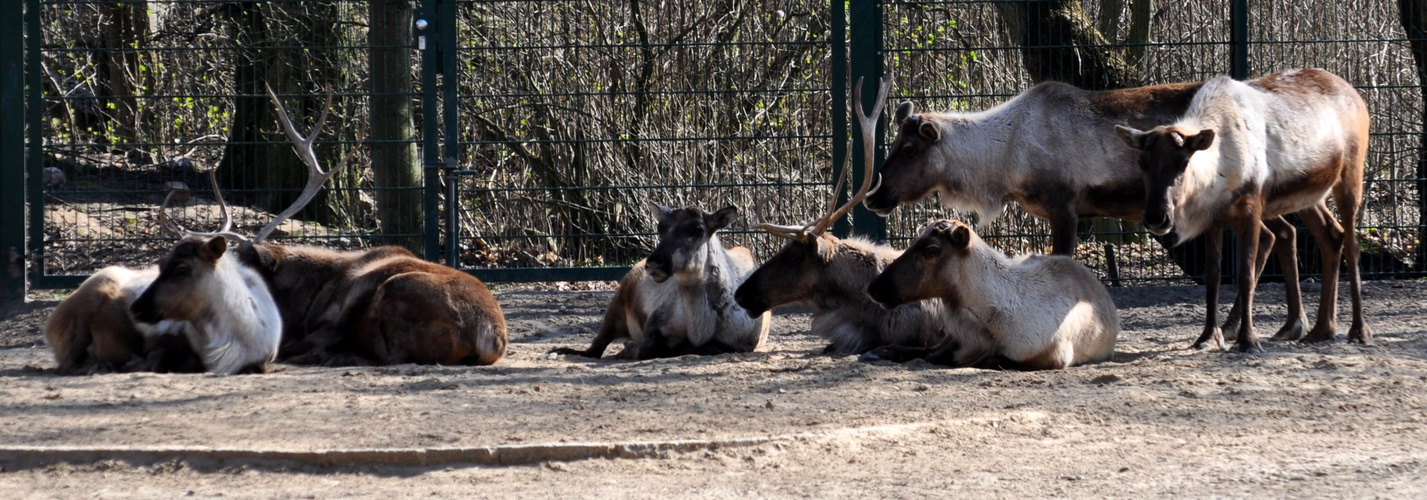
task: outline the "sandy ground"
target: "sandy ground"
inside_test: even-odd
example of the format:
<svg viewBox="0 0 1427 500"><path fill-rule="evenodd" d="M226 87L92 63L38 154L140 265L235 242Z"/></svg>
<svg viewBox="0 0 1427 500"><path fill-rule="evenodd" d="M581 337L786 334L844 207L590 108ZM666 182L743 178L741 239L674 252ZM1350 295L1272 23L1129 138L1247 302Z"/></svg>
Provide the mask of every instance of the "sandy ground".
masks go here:
<svg viewBox="0 0 1427 500"><path fill-rule="evenodd" d="M551 359L543 354L554 346L587 346L611 292L542 292L509 288L497 294L510 320L510 356L493 367L432 367L314 368L282 365L276 374L242 376L123 374L57 378L39 329L54 301L6 307L0 317L0 457L0 498L169 498L178 496L263 498L560 497L950 497L1427 497L1427 281L1368 282L1366 310L1377 341L1373 346L1266 343L1267 354L1256 356L1186 349L1199 330L1202 290L1194 286L1113 289L1123 328L1115 361L1054 372L1001 372L876 363L821 356L822 343L807 333L808 316L794 312L777 315L769 352L634 362ZM677 441L692 445L630 457L497 465L448 463L432 466L350 465L333 467L268 460L102 459L60 463L14 457L20 447L157 448L198 447L279 451L397 448L419 450ZM1255 303L1260 332L1275 331L1283 315L1281 286L1267 283ZM1307 299L1316 304L1318 288L1306 283Z"/></svg>

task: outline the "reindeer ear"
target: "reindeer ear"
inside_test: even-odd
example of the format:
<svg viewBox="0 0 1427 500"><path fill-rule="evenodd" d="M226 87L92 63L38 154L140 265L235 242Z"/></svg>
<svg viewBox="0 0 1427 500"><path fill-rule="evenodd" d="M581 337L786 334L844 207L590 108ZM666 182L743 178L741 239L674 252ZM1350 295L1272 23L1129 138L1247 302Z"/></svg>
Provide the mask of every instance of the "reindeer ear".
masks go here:
<svg viewBox="0 0 1427 500"><path fill-rule="evenodd" d="M918 136L928 142L935 142L939 140L940 136L940 129L933 123L922 121L918 127Z"/></svg>
<svg viewBox="0 0 1427 500"><path fill-rule="evenodd" d="M827 263L832 261L835 257L835 249L833 245L823 239L821 236L809 233L804 233L803 237L805 242L812 247L814 253L822 262Z"/></svg>
<svg viewBox="0 0 1427 500"><path fill-rule="evenodd" d="M221 236L215 236L200 246L197 252L197 256L207 262L213 263L220 259L226 251L228 245L225 237Z"/></svg>
<svg viewBox="0 0 1427 500"><path fill-rule="evenodd" d="M1141 150L1144 146L1144 140L1150 133L1120 125L1115 125L1115 129L1119 138L1128 146L1134 149Z"/></svg>
<svg viewBox="0 0 1427 500"><path fill-rule="evenodd" d="M969 227L963 224L955 224L948 236L948 242L953 248L964 249L968 247L971 239L971 231Z"/></svg>
<svg viewBox="0 0 1427 500"><path fill-rule="evenodd" d="M738 209L734 206L727 206L714 213L705 216L705 223L710 234L729 225L738 217Z"/></svg>
<svg viewBox="0 0 1427 500"><path fill-rule="evenodd" d="M1192 152L1205 150L1212 145L1215 137L1215 132L1211 129L1205 129L1194 135L1185 137L1185 141L1184 146Z"/></svg>
<svg viewBox="0 0 1427 500"><path fill-rule="evenodd" d="M673 209L659 204L651 200L649 201L654 217L657 222L662 222L675 210Z"/></svg>
<svg viewBox="0 0 1427 500"><path fill-rule="evenodd" d="M904 101L898 105L894 115L894 122L899 125L907 119L908 117L913 115L916 111L915 104L910 101Z"/></svg>

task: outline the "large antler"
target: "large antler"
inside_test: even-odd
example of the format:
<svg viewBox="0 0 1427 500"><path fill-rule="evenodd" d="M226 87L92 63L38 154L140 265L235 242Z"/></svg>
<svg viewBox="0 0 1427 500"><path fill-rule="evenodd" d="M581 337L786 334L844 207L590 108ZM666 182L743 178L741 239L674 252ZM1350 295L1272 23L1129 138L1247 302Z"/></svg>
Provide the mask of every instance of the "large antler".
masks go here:
<svg viewBox="0 0 1427 500"><path fill-rule="evenodd" d="M360 139L337 166L326 172L322 170L313 148L314 141L320 135L333 101L333 95L328 91L326 104L319 115L310 134L305 137L296 130L289 115L276 94L265 84L266 91L277 109L282 128L293 144L299 157L307 167L309 176L306 185L296 201L267 224L253 240L262 242L282 223L304 208L316 195L327 180L337 172L341 170L360 148Z"/></svg>
<svg viewBox="0 0 1427 500"><path fill-rule="evenodd" d="M875 147L874 140L877 124L884 109L891 82L886 79L879 80L879 91L871 114L864 114L862 105L861 92L864 79L860 77L853 91L853 101L860 126L864 157L864 169L863 182L858 192L843 205L805 227L807 234L818 235L826 231L835 221L843 216L855 206L877 189L872 185L875 169ZM850 162L845 162L834 192L834 200L841 187L847 172L851 170ZM877 186L880 187L880 178Z"/></svg>
<svg viewBox="0 0 1427 500"><path fill-rule="evenodd" d="M209 170L209 178L211 187L223 217L223 224L217 232L200 232L188 231L167 217L166 210L176 191L170 190L158 210L158 222L163 230L177 237L200 236L207 237L222 236L239 241L250 241L246 237L231 231L233 221L227 205L222 197L216 177L216 168Z"/></svg>

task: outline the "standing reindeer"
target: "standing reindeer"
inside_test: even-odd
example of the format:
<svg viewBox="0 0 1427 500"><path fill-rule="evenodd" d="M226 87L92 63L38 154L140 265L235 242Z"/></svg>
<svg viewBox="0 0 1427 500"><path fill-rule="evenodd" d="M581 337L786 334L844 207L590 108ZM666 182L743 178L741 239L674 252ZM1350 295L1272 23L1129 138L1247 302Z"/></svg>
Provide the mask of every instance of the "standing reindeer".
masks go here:
<svg viewBox="0 0 1427 500"><path fill-rule="evenodd" d="M1118 125L1145 128L1172 122L1182 116L1203 83L1180 83L1105 91L1088 91L1063 83L1045 82L992 109L971 113L918 112L914 103L904 102L897 107L894 122L899 130L880 169L878 188L863 201L866 208L885 216L900 204L915 202L937 192L943 205L977 214L977 224L983 228L999 217L1007 203L1015 201L1031 215L1049 221L1055 255L1071 255L1075 248L1077 223L1083 217L1110 217L1139 222L1145 214L1145 175L1135 166L1136 152L1122 147L1113 130ZM1262 223L1278 236L1272 249L1285 270L1296 270L1295 228L1281 217L1271 216ZM1287 281L1288 315L1279 335L1289 338L1302 337L1305 318L1296 275ZM1314 217L1330 218L1325 206ZM1234 311L1243 309L1243 300L1235 300Z"/></svg>
<svg viewBox="0 0 1427 500"><path fill-rule="evenodd" d="M813 308L811 331L830 342L825 351L830 354L861 354L883 345L932 346L945 337L953 320L939 300L932 299L887 309L867 297L866 286L902 252L885 245L875 244L860 238L840 239L825 232L831 225L864 199L871 190L874 146L872 134L882 113L890 82L881 81L874 111L869 115L863 113L860 80L854 90L853 100L861 125L865 167L864 182L856 194L843 205L830 207L827 215L802 227L777 226L764 222L754 226L772 235L789 240L777 254L762 265L736 290L735 301L752 315L762 314L774 307L796 302L804 302ZM847 163L839 175L834 193L839 192L851 166Z"/></svg>
<svg viewBox="0 0 1427 500"><path fill-rule="evenodd" d="M1272 246L1275 235L1261 227L1259 220L1297 211L1321 245L1324 275L1319 317L1305 341L1332 341L1336 330L1336 306L1339 258L1346 249L1353 314L1348 341L1369 344L1372 336L1362 316L1358 245L1355 229L1357 210L1361 203L1370 120L1364 102L1350 83L1321 69L1295 69L1241 83L1223 75L1206 82L1183 117L1146 132L1123 126L1115 127L1124 142L1139 153L1138 164L1145 174L1146 196L1144 219L1149 230L1160 235L1171 233L1180 242L1204 233L1210 237L1208 267L1205 278L1209 304L1205 330L1194 345L1223 344L1223 336L1215 325L1219 248L1222 224L1231 226L1238 238L1241 258L1237 293L1244 306L1239 322L1235 349L1246 352L1262 352L1250 316L1261 237ZM1325 201L1330 191L1339 210L1336 222L1328 215Z"/></svg>
<svg viewBox="0 0 1427 500"><path fill-rule="evenodd" d="M960 327L952 329L942 344L934 348L887 346L866 353L863 359L903 361L919 357L933 363L958 367L971 366L1035 370L1055 369L1111 359L1119 330L1115 306L1103 285L1087 268L1066 255L1027 255L1012 259L984 242L962 222L942 220L929 223L919 237L867 287L872 299L891 308L911 301L937 298L965 319Z"/></svg>
<svg viewBox="0 0 1427 500"><path fill-rule="evenodd" d="M488 365L503 357L508 341L502 310L489 289L477 278L452 268L422 260L400 247L381 247L365 251L339 252L320 248L280 245L264 241L281 223L311 201L328 178L343 168L356 151L349 152L336 167L324 173L313 148L331 106L331 95L307 137L298 132L276 95L268 88L269 95L278 110L280 123L309 171L308 183L295 203L264 227L254 240L243 244L237 251L240 260L255 269L275 297L286 326L283 336L282 358L295 362L333 365L410 363Z"/></svg>
<svg viewBox="0 0 1427 500"><path fill-rule="evenodd" d="M620 282L619 288L609 305L599 331L589 348L583 351L569 348L554 349L552 353L599 358L612 341L630 339L620 357L639 360L693 354L713 354L754 351L766 342L771 313L749 314L733 300L734 291L758 265L750 251L743 247L724 248L716 232L730 224L738 214L733 205L709 214L696 207L672 209L651 202L659 236L659 243L649 257L635 264Z"/></svg>

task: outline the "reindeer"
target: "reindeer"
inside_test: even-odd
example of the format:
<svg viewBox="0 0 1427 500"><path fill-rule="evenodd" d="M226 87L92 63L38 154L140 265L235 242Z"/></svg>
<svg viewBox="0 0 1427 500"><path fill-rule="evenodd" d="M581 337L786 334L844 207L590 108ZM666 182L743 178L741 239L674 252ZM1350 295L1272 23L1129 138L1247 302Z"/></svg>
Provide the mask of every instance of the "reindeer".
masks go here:
<svg viewBox="0 0 1427 500"><path fill-rule="evenodd" d="M939 343L951 321L939 300L933 299L888 309L871 300L865 288L901 252L886 245L876 244L860 238L841 239L825 232L831 225L864 199L871 188L874 146L872 134L881 115L890 83L880 82L876 104L871 115L862 114L861 81L854 88L853 100L861 125L866 172L862 186L843 206L836 206L836 197L832 198L827 215L801 227L780 226L763 222L753 226L775 236L789 240L775 256L764 263L737 289L734 300L751 315L760 315L775 307L796 302L806 303L814 309L811 331L831 342L823 352L830 354L862 354L882 344L928 346ZM851 165L845 164L839 174L833 193L840 192ZM760 211L759 220L767 220Z"/></svg>
<svg viewBox="0 0 1427 500"><path fill-rule="evenodd" d="M1119 330L1115 306L1105 288L1089 270L1068 256L1048 255L1025 255L1012 259L984 242L969 226L957 221L942 220L929 223L918 238L867 287L872 299L891 308L913 301L939 297L947 309L956 311L964 319L960 328L951 329L945 340L937 347L885 346L866 353L863 360L884 359L898 361L919 357L933 363L957 367L969 366L1034 370L1055 369L1111 359Z"/></svg>
<svg viewBox="0 0 1427 500"><path fill-rule="evenodd" d="M504 316L492 293L479 279L452 268L424 261L403 248L386 246L364 251L340 252L320 248L272 244L264 241L279 225L309 203L329 177L341 170L356 151L349 152L336 167L324 173L312 147L322 128L331 104L331 95L307 137L298 132L277 96L268 88L268 94L278 109L281 126L310 172L307 184L296 202L267 224L253 240L242 244L237 251L238 259L255 270L275 297L284 323L281 357L291 362L333 365L410 363L488 365L503 357L508 341Z"/></svg>
<svg viewBox="0 0 1427 500"><path fill-rule="evenodd" d="M1121 146L1112 127L1123 124L1144 128L1171 122L1183 114L1203 83L1180 83L1105 91L1088 91L1061 82L1044 82L994 108L974 113L918 112L913 102L900 103L893 119L899 130L879 171L878 187L863 202L867 208L885 217L901 203L913 203L937 192L943 205L976 214L978 227L983 229L1000 216L1007 202L1016 202L1029 213L1050 223L1053 255L1071 255L1075 248L1077 223L1083 217L1110 217L1139 222L1144 214L1145 182L1143 173L1134 165L1136 153ZM1295 228L1281 217L1269 217L1263 225L1280 236L1271 247L1284 268L1296 271ZM1303 336L1304 315L1297 279L1286 280L1289 314L1278 335L1289 338ZM1242 300L1235 300L1234 311L1243 309ZM1316 217L1329 218L1325 207ZM1231 312L1229 322L1239 316Z"/></svg>
<svg viewBox="0 0 1427 500"><path fill-rule="evenodd" d="M734 302L734 291L758 265L752 253L745 247L724 248L716 232L732 223L739 210L731 205L710 214L696 207L674 209L650 202L660 241L649 257L635 264L620 281L619 288L609 304L599 331L588 350L561 348L550 351L556 354L575 355L599 359L612 341L630 339L619 357L640 360L689 354L711 355L732 352L752 352L765 344L770 326L771 313L751 314Z"/></svg>
<svg viewBox="0 0 1427 500"><path fill-rule="evenodd" d="M135 270L117 266L111 266L102 269L87 279L52 311L46 320L44 331L46 344L52 349L57 363L57 371L60 375L117 371L144 352L145 337L155 335L155 325L135 322L128 314L128 307L158 275L157 267Z"/></svg>
<svg viewBox="0 0 1427 500"><path fill-rule="evenodd" d="M1147 131L1116 125L1117 134L1140 155L1136 161L1144 173L1146 195L1144 219L1150 232L1163 235L1172 232L1179 243L1204 233L1210 237L1209 267L1205 277L1209 305L1205 331L1194 344L1224 344L1221 332L1215 326L1219 247L1223 224L1230 226L1238 237L1241 263L1238 278L1238 297L1244 305L1239 322L1235 349L1244 352L1262 352L1250 320L1257 257L1261 251L1260 239L1272 246L1276 237L1260 225L1261 219L1298 211L1322 249L1324 278L1319 314L1313 330L1302 340L1312 342L1333 340L1336 329L1336 305L1339 258L1346 249L1353 313L1348 341L1369 344L1372 336L1362 317L1358 246L1355 229L1357 210L1361 204L1369 122L1365 103L1349 82L1320 69L1293 69L1242 83L1221 75L1205 83L1182 117ZM1331 219L1325 201L1330 191L1338 209L1337 221Z"/></svg>

